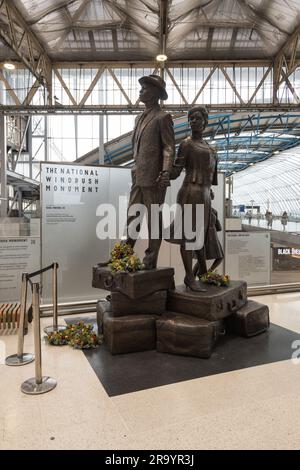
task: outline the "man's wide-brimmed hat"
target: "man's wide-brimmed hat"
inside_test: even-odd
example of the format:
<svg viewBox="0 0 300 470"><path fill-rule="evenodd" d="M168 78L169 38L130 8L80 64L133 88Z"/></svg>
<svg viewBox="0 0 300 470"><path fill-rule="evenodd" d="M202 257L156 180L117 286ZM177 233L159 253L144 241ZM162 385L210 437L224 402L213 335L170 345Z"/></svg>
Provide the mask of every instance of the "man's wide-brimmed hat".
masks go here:
<svg viewBox="0 0 300 470"><path fill-rule="evenodd" d="M168 99L168 95L166 91L166 85L165 81L158 75L152 74L148 76L144 76L139 79L139 83L142 85L145 83L149 83L153 85L159 89L160 93L160 97L163 101Z"/></svg>

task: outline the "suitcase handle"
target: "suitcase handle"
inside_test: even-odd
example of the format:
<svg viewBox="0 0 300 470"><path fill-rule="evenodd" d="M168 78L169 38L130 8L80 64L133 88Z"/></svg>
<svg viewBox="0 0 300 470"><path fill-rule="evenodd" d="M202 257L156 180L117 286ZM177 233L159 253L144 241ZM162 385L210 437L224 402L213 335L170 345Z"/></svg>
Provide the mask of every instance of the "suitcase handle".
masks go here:
<svg viewBox="0 0 300 470"><path fill-rule="evenodd" d="M105 276L104 283L105 288L109 288L108 289L112 288L114 281L114 279L112 275L110 275L106 277Z"/></svg>
<svg viewBox="0 0 300 470"><path fill-rule="evenodd" d="M233 298L232 302L229 302L227 303L228 309L230 312L234 313L236 309L237 305L235 300Z"/></svg>

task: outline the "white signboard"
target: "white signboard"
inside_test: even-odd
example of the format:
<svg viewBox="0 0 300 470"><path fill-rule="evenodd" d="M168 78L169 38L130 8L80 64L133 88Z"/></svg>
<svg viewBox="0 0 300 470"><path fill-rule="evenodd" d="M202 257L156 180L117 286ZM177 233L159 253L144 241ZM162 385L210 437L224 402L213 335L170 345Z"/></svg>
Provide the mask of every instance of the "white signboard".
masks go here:
<svg viewBox="0 0 300 470"><path fill-rule="evenodd" d="M99 204L108 202L110 170L108 167L93 167L61 164L41 163L42 224L41 230L42 250L42 266L46 266L55 261L59 263L58 276L58 292L59 302L70 302L82 300L88 300L97 298L97 292L92 286L92 267L103 259L107 259L109 252L109 240L98 240L95 229L100 218L96 215ZM42 292L43 302L51 302L51 275L46 272L43 276L43 288ZM125 170L129 177L130 170Z"/></svg>
<svg viewBox="0 0 300 470"><path fill-rule="evenodd" d="M226 232L225 268L226 272L233 280L244 280L250 285L270 285L270 233L246 232Z"/></svg>
<svg viewBox="0 0 300 470"><path fill-rule="evenodd" d="M22 274L24 272L32 272L40 268L40 239L36 237L0 237L0 302L16 302L20 301L20 294Z"/></svg>

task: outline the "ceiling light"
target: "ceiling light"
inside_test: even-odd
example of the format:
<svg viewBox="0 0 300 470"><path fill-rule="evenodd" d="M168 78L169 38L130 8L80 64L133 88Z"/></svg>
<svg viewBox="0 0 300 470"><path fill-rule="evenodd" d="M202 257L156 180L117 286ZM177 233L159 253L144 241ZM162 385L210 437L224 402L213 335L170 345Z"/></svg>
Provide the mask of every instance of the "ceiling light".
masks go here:
<svg viewBox="0 0 300 470"><path fill-rule="evenodd" d="M159 62L164 62L169 58L164 54L160 54L156 56L156 60Z"/></svg>
<svg viewBox="0 0 300 470"><path fill-rule="evenodd" d="M17 67L10 61L6 61L4 64L4 68L8 70L13 70Z"/></svg>

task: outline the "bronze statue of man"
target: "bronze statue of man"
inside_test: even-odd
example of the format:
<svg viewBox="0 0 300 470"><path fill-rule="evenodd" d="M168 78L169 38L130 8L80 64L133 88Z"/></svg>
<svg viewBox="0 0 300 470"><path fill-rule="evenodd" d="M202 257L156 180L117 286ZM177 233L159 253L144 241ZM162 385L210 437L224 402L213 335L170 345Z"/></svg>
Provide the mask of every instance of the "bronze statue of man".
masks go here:
<svg viewBox="0 0 300 470"><path fill-rule="evenodd" d="M137 117L132 139L133 147L134 167L132 171L132 184L129 203L127 224L128 234L127 242L133 247L137 239L130 236L130 224L135 221L137 215L130 215L130 208L135 204L143 204L147 210L147 217L149 240L143 261L146 270L156 268L159 250L161 245L162 219L160 213L159 220L159 236L154 239L151 235L152 222L151 217L151 208L152 204L160 205L164 203L166 190L170 183L170 174L172 169L175 152L175 139L172 118L170 114L164 112L159 105L159 100L166 100L168 97L164 80L159 75L149 75L138 79L141 86L139 97L141 102L145 103L145 111ZM137 231L141 230L139 225Z"/></svg>

